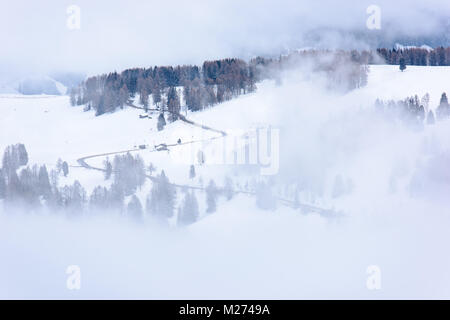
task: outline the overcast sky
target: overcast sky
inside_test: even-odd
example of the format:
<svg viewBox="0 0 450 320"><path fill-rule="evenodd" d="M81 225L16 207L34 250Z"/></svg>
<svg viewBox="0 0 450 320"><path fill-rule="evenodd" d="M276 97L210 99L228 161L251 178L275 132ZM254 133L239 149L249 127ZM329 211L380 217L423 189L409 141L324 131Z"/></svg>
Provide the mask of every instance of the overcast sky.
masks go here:
<svg viewBox="0 0 450 320"><path fill-rule="evenodd" d="M0 31L2 44L0 52L0 70L3 75L21 72L47 73L55 70L78 71L90 74L123 69L129 67L168 64L199 63L206 59L235 56L246 57L259 54L278 53L282 50L316 44L311 42L311 30L327 30L319 45L332 47L341 45L362 46L364 41L355 41L351 35L342 35L342 31L366 31L367 7L376 3L381 9L382 32L394 38L401 35L426 36L433 34L442 34L450 16L450 0L409 0L389 1L343 0L339 1L323 0L308 1L300 0L196 0L189 1L175 0L129 0L125 1L99 0L42 0L38 1L20 0L5 0L0 11ZM81 8L81 29L72 31L66 26L68 17L66 10L73 3ZM334 30L341 30L338 37Z"/></svg>

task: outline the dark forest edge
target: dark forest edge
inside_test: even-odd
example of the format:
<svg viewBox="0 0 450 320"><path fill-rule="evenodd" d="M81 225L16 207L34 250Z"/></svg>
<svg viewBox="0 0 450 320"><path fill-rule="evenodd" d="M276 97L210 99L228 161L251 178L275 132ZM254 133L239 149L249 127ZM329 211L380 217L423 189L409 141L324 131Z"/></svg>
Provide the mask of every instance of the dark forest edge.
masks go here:
<svg viewBox="0 0 450 320"><path fill-rule="evenodd" d="M198 111L241 95L256 91L256 83L269 79L279 81L280 73L298 65L310 63L314 66L311 71L326 73L330 87L346 91L365 86L367 82L368 64L399 64L425 66L450 66L450 48L439 47L431 50L421 48L393 49L378 49L374 51L355 51L305 50L274 58L255 57L248 62L235 58L231 58L204 62L202 66L186 65L127 69L120 73L114 72L88 78L77 87L70 90L71 105L86 105L86 110L94 109L97 116L123 108L127 105L129 99L139 95L139 101L145 109L149 108L149 97L152 96L152 103L158 110L170 112L170 121L175 121L180 110L180 91L175 89L182 87L185 104L190 111Z"/></svg>
<svg viewBox="0 0 450 320"><path fill-rule="evenodd" d="M190 65L178 66L174 67L170 66L128 69L120 73L115 72L87 78L79 87L72 89L70 93L72 105L85 105L86 110L94 109L97 116L123 108L128 104L129 99L139 95L139 101L146 109L150 108L149 104L150 96L155 108L163 112L168 111L171 115L171 121L175 121L181 105L180 99L181 93L177 88L182 88L183 98L188 109L192 111L197 111L254 91L258 82L269 79L280 81L280 73L291 69L297 65L308 64L313 72L320 72L326 74L330 87L336 88L347 91L366 85L367 81L368 67L362 62L366 59L363 54L341 51L315 51L311 50L298 52L275 59L259 57L252 59L249 63L237 58L209 61L205 61L201 67Z"/></svg>

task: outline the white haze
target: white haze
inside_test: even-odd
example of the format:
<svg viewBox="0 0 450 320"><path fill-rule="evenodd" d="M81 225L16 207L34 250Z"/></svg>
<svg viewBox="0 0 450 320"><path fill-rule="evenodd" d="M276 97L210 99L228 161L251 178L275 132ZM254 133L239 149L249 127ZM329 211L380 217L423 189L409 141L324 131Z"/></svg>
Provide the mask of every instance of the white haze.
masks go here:
<svg viewBox="0 0 450 320"><path fill-rule="evenodd" d="M385 119L373 110L374 97L362 89L342 96L324 89L322 77L306 80L301 71L285 75L282 86L272 86L241 101L250 106L270 106L269 111L254 116L282 128L280 156L282 162L279 183L291 180L323 185L323 200L345 214L341 220L329 220L313 214L305 215L281 205L274 213L257 210L252 198L241 196L219 206L218 211L188 228L164 230L150 226L137 226L124 221L111 221L101 218L83 218L79 220L68 220L53 216L14 216L3 214L0 225L0 252L2 256L0 267L0 298L123 298L232 299L359 298L365 299L392 298L450 298L450 258L446 252L450 237L449 233L448 198L440 193L450 185L449 180L438 180L432 170L428 170L430 159L438 164L445 160L450 148L450 124L445 122L417 131ZM334 179L337 174L350 178L354 186L353 192L333 200L330 195ZM82 290L67 291L65 269L70 265L80 265L82 274ZM371 291L366 288L366 268L375 264L381 268L381 290ZM414 194L411 182L418 173L427 190Z"/></svg>
<svg viewBox="0 0 450 320"><path fill-rule="evenodd" d="M142 67L167 64L200 63L204 60L238 56L246 58L250 56L270 53L277 54L284 50L320 44L308 41L312 31L322 30L321 45L327 47L365 47L364 39L355 39L352 32L369 32L366 26L367 14L365 9L374 3L370 1L331 1L283 0L279 1L257 0L246 1L230 0L209 1L205 0L189 1L170 0L166 1L121 1L55 0L33 1L19 0L4 2L0 12L0 37L2 44L0 55L1 78L33 73L48 73L52 71L78 71L90 74L120 70L129 67ZM450 15L450 3L445 0L420 1L396 1L380 0L375 3L382 9L382 33L394 39L404 36L445 36L445 23ZM74 3L81 8L81 30L69 30L66 26L67 17L66 8Z"/></svg>

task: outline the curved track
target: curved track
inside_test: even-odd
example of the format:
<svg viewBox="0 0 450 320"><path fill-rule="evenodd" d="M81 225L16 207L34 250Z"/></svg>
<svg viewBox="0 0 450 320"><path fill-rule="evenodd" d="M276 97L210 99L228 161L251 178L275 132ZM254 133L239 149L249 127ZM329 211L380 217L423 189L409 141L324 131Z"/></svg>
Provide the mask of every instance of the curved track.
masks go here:
<svg viewBox="0 0 450 320"><path fill-rule="evenodd" d="M301 210L303 212L314 212L326 218L338 218L342 216L341 214L329 209L322 208L306 204L298 203L297 204L293 201L278 197L277 200L285 205ZM183 145L218 139L227 136L226 132L209 127L195 122L186 118L185 116L178 114L179 119L184 122L197 127L220 134L220 136L210 138L203 140L193 140L178 144L167 144L166 146L171 148ZM142 151L140 148L134 148L132 149L119 151L99 154L91 155L77 159L80 166L89 170L105 171L105 169L92 166L86 162L89 159L127 153ZM173 187L205 191L205 187L201 187L186 185L181 185L172 183ZM255 196L255 192L239 190L234 190L234 194L245 194ZM158 182L158 178L148 175L145 176L153 182ZM130 103L127 105L133 108L144 110L144 108L138 107ZM159 152L157 149L152 150L144 149L148 152Z"/></svg>

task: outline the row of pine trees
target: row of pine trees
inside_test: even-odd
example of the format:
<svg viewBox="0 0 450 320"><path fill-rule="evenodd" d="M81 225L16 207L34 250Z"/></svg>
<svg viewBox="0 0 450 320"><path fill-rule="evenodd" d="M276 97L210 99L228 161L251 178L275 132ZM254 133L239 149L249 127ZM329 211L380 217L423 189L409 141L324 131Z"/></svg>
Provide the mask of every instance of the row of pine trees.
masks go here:
<svg viewBox="0 0 450 320"><path fill-rule="evenodd" d="M7 147L4 153L0 170L0 200L6 211L43 212L47 211L60 213L70 216L80 216L86 213L98 214L103 213L122 215L124 214L134 221L142 222L145 216L153 218L160 222L165 223L177 213L177 225L187 225L199 220L199 207L196 196L195 190L182 190L183 198L177 210L176 207L177 191L175 185L170 182L164 171L158 175L152 176L156 169L151 163L147 169L140 155L133 156L129 153L115 156L113 161L105 160L103 169L105 180L111 180L110 187L97 186L89 196L81 184L77 181L70 185L59 186L60 179L69 175L69 167L66 161L58 160L56 167L48 173L46 165L38 166L28 164L28 154L23 143ZM228 179L225 187L220 190L212 179L205 189L206 195L206 213L214 213L217 208L217 198L222 193L229 201L233 195L231 180ZM145 208L136 195L150 176L152 180L152 188L146 199ZM191 179L195 178L195 166L190 166L189 175Z"/></svg>
<svg viewBox="0 0 450 320"><path fill-rule="evenodd" d="M183 98L188 110L197 111L231 99L240 95L256 91L256 83L268 79L279 79L281 72L288 70L295 64L311 62L316 66L314 71L325 72L332 86L341 86L345 91L364 86L367 82L368 67L362 65L364 60L359 53L341 51L337 52L309 50L296 52L276 58L254 58L248 63L240 59L226 59L210 61L205 61L201 67L191 65L174 67L170 66L128 69L120 73L115 72L88 78L78 87L72 89L70 93L72 105L86 105L87 110L94 109L97 116L127 106L131 97L138 96L141 104L147 109L153 108L149 104L151 95L154 108L163 111L168 111L171 115L170 121L175 121L180 110L181 98L177 88L182 87ZM329 56L332 59L322 59Z"/></svg>
<svg viewBox="0 0 450 320"><path fill-rule="evenodd" d="M376 108L386 114L392 119L398 119L409 125L421 127L424 123L430 125L435 124L435 120L442 121L440 120L450 119L450 105L446 93L441 94L440 102L434 113L431 108L430 103L430 96L427 92L421 99L416 95L400 101L384 101L377 99L375 103Z"/></svg>

